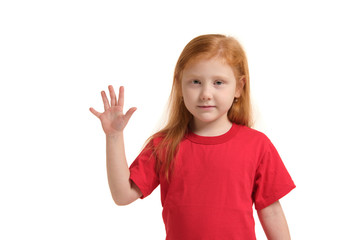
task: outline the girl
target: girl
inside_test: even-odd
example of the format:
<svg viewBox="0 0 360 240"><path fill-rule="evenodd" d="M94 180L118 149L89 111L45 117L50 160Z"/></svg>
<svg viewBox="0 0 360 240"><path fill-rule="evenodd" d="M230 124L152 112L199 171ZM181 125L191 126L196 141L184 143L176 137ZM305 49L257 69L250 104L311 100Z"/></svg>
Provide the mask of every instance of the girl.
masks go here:
<svg viewBox="0 0 360 240"><path fill-rule="evenodd" d="M117 205L127 205L139 198L144 199L160 184L163 210L162 214L168 240L256 239L253 215L253 203L268 239L290 239L288 227L279 200L292 190L295 186L277 151L265 134L251 128L251 113L248 64L244 50L234 38L216 34L197 36L186 45L176 64L169 106L169 116L166 126L148 139L145 147L129 168L125 156L123 130L136 108L131 108L123 115L124 88L120 87L118 101L112 86L109 86L111 105L104 91L101 92L105 110L102 114L90 108L91 112L100 119L106 136L107 170L109 184L113 199Z"/></svg>

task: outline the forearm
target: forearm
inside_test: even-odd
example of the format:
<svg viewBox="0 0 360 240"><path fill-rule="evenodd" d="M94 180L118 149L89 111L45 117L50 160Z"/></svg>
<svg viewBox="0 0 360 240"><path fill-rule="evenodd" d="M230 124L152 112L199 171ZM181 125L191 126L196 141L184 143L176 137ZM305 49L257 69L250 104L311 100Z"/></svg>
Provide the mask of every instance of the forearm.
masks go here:
<svg viewBox="0 0 360 240"><path fill-rule="evenodd" d="M110 136L106 135L106 153L107 171L108 181L110 189L113 199L117 204L121 204L126 197L126 194L129 193L129 189L131 189L131 183L129 179L130 175L128 164L126 160L123 133L116 136Z"/></svg>
<svg viewBox="0 0 360 240"><path fill-rule="evenodd" d="M278 201L265 208L258 211L258 213L259 219L266 235L269 240L289 240L291 239L290 235L289 230L285 216L280 204L279 201Z"/></svg>

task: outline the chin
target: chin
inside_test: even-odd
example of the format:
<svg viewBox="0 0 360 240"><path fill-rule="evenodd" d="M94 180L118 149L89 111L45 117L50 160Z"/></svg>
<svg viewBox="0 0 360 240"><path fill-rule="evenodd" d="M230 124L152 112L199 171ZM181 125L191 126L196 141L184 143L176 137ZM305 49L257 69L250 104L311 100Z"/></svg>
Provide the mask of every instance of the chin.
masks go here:
<svg viewBox="0 0 360 240"><path fill-rule="evenodd" d="M216 119L212 118L211 119L209 118L204 118L206 119L202 118L197 118L197 121L203 123L204 123L206 124L215 122L219 119L214 118Z"/></svg>

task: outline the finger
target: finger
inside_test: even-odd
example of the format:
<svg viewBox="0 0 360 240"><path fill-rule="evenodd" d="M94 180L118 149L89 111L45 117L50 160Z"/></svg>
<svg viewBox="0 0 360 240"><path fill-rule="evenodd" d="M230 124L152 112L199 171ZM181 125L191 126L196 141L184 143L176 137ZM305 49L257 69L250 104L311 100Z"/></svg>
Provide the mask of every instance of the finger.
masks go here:
<svg viewBox="0 0 360 240"><path fill-rule="evenodd" d="M117 104L116 95L114 91L114 89L112 85L109 85L108 87L109 89L111 101L111 106L116 106Z"/></svg>
<svg viewBox="0 0 360 240"><path fill-rule="evenodd" d="M105 91L102 91L101 93L104 105L105 112L108 108L110 108L109 102L106 95Z"/></svg>
<svg viewBox="0 0 360 240"><path fill-rule="evenodd" d="M99 118L101 114L102 113L97 112L96 110L91 107L89 110L97 117Z"/></svg>
<svg viewBox="0 0 360 240"><path fill-rule="evenodd" d="M119 90L119 96L118 105L122 107L124 106L124 88L122 85Z"/></svg>

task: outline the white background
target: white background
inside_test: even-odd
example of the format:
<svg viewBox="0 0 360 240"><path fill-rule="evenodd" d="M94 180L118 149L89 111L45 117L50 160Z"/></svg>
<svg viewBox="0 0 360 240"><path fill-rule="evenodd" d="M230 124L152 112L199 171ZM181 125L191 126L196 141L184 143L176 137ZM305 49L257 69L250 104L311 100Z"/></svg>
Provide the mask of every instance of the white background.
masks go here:
<svg viewBox="0 0 360 240"><path fill-rule="evenodd" d="M107 183L105 159L105 137L99 120L89 112L89 106L103 112L100 91L111 84L118 90L121 84L125 86L125 109L134 106L138 108L125 130L127 158L129 166L139 152L144 142L158 127L170 92L173 70L179 54L188 41L201 34L220 33L236 37L243 45L248 55L252 96L256 119L254 128L264 132L272 141L298 187L281 200L293 239L359 239L359 152L359 65L360 61L359 8L355 1L178 1L29 1L8 0L0 2L0 122L0 161L0 239L165 239L165 230L162 218L159 186L149 197L120 208L113 203ZM266 239L255 213L257 239Z"/></svg>

